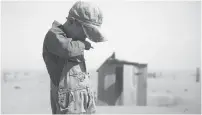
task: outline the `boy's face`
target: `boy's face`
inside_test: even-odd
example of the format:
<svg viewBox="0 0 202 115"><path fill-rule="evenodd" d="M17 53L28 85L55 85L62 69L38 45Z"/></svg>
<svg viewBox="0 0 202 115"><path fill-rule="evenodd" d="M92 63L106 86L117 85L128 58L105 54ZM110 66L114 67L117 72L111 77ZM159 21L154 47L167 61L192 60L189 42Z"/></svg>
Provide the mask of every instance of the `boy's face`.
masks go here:
<svg viewBox="0 0 202 115"><path fill-rule="evenodd" d="M84 40L88 37L85 35L85 33L82 26L78 21L74 20L71 27L72 29L73 39L80 40L86 41Z"/></svg>

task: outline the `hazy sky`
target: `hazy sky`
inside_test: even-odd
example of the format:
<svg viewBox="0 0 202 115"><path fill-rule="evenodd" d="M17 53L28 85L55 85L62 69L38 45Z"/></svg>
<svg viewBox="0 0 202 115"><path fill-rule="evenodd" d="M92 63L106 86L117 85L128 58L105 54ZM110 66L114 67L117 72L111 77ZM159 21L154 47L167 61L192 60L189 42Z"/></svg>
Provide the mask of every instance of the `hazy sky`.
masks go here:
<svg viewBox="0 0 202 115"><path fill-rule="evenodd" d="M99 5L102 10L104 15L103 30L105 31L108 42L104 43L94 44L95 49L86 52L85 56L87 61L87 66L89 69L98 68L102 64L105 59L111 55L114 50L118 58L130 61L148 63L149 69L181 69L194 69L198 66L200 66L200 33L201 17L200 2L173 2L159 1L157 2L94 2ZM2 69L45 69L45 65L42 58L42 46L44 37L54 20L64 23L69 10L74 3L75 2L41 2L2 2L1 10L2 14L1 19L1 47Z"/></svg>

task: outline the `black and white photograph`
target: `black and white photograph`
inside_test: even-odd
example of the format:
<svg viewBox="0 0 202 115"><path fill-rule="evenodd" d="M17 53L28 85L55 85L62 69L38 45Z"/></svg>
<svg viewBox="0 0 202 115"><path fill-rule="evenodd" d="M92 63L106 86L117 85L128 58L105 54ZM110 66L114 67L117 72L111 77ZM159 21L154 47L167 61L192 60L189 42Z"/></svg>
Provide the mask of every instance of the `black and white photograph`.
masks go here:
<svg viewBox="0 0 202 115"><path fill-rule="evenodd" d="M36 0L1 0L1 96L1 114L107 114L201 114L201 0L191 0L187 1L179 0L110 0Z"/></svg>

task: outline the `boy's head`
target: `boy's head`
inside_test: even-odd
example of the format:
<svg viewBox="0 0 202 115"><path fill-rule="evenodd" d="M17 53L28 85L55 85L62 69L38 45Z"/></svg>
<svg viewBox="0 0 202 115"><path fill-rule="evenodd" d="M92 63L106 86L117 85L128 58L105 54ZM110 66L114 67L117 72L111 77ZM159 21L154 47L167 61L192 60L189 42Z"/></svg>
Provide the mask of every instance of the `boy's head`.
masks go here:
<svg viewBox="0 0 202 115"><path fill-rule="evenodd" d="M87 38L94 42L104 42L105 40L103 35L100 29L102 22L103 18L101 10L95 5L88 2L83 2L79 1L77 2L76 2L70 10L68 15L67 20L64 25L65 30L66 30L70 31L71 35L70 36L75 39L85 40Z"/></svg>

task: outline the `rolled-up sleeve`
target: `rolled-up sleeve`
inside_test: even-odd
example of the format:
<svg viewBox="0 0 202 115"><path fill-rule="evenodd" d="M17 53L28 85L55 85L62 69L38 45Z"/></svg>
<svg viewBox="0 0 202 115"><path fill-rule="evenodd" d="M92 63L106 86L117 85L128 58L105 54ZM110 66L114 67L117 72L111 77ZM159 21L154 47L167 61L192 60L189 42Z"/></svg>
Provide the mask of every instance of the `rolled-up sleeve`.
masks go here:
<svg viewBox="0 0 202 115"><path fill-rule="evenodd" d="M79 41L73 41L72 38L68 38L63 35L59 34L56 34L50 31L49 31L46 36L45 43L46 41L46 47L48 51L49 52L60 57L65 58L69 58L77 56L82 55L85 49L85 46L83 42Z"/></svg>

